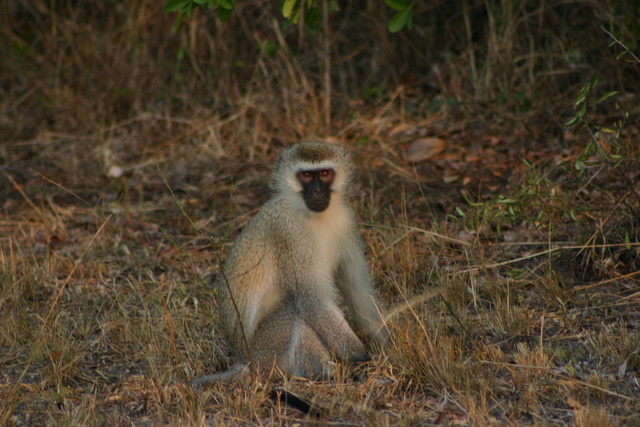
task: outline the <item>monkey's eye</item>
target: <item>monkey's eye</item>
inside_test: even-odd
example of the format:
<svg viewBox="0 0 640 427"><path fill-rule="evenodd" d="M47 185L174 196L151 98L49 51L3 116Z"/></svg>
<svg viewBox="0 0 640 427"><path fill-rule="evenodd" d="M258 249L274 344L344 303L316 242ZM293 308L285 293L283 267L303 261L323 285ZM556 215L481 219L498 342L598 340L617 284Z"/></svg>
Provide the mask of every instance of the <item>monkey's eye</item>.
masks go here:
<svg viewBox="0 0 640 427"><path fill-rule="evenodd" d="M312 171L299 171L296 176L302 183L308 183L312 181L314 175Z"/></svg>
<svg viewBox="0 0 640 427"><path fill-rule="evenodd" d="M301 181L310 182L313 177L313 173L310 171L300 171L298 174L298 179L303 180Z"/></svg>
<svg viewBox="0 0 640 427"><path fill-rule="evenodd" d="M324 182L325 182L329 183L333 181L335 175L335 171L332 169L323 169L318 172L320 179Z"/></svg>

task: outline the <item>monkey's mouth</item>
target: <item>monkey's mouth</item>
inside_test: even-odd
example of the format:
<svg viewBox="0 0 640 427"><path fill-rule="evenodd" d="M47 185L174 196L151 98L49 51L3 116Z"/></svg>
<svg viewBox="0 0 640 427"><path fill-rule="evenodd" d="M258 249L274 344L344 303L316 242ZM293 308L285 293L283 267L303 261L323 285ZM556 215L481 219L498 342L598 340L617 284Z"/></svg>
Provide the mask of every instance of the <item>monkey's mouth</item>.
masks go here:
<svg viewBox="0 0 640 427"><path fill-rule="evenodd" d="M305 203L308 209L314 212L321 212L327 209L329 205L330 199L328 198L313 198L315 199L305 200Z"/></svg>

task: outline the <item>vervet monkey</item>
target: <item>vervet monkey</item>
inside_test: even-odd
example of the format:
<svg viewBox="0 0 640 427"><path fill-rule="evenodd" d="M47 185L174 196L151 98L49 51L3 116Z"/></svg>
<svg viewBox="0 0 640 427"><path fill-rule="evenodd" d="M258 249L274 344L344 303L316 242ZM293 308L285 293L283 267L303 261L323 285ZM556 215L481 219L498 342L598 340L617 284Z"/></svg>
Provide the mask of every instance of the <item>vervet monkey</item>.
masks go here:
<svg viewBox="0 0 640 427"><path fill-rule="evenodd" d="M321 379L332 376L332 362L335 358L351 368L370 359L367 350L347 321L337 302L338 290L359 331L373 341L382 344L388 339L381 307L373 288L354 211L346 200L351 184L353 165L349 155L337 146L321 142L304 142L293 146L282 153L274 167L271 184L273 195L240 234L230 252L219 281L221 329L242 362L226 372L197 378L191 384L205 384L228 379L244 371L251 361L260 372L268 374L276 369L287 375L312 379Z"/></svg>

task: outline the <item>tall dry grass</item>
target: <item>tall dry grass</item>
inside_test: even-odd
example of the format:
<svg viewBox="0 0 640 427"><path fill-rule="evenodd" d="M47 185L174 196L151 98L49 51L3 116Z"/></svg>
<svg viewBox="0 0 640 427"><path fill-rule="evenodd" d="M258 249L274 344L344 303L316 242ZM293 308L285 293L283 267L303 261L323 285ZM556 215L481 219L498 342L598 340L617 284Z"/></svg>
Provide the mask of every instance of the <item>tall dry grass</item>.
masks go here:
<svg viewBox="0 0 640 427"><path fill-rule="evenodd" d="M269 168L279 148L303 138L321 137L350 146L360 170L352 199L360 218L377 289L390 310L391 345L377 354L370 376L357 383L340 377L329 383L284 382L284 386L323 407L323 423L380 425L451 424L518 424L633 425L638 422L639 328L638 261L639 223L636 67L616 60L619 49L599 27L610 23L631 49L638 33L637 13L628 2L526 2L460 1L418 5L414 31L392 35L385 31L387 11L378 1L349 2L331 15L331 52L324 50L321 38L283 24L275 4L243 2L227 24L219 24L213 14L199 11L172 34L173 17L152 0L122 2L14 1L0 4L0 373L0 425L292 424L316 422L270 399L270 385L257 378L196 393L186 385L186 379L229 366L227 347L216 330L216 303L211 281L237 233L266 200ZM563 128L581 88L594 74L601 77L600 91L619 90L614 100L629 116L619 134L603 134L597 143L623 160L618 164L584 152L593 139L585 128ZM434 135L446 140L447 150L429 161L413 165L405 161L406 147L417 138ZM612 127L621 115L610 101L588 111L593 123ZM331 123L326 127L323 66L329 53L332 62ZM586 173L575 170L579 160L588 166Z"/></svg>

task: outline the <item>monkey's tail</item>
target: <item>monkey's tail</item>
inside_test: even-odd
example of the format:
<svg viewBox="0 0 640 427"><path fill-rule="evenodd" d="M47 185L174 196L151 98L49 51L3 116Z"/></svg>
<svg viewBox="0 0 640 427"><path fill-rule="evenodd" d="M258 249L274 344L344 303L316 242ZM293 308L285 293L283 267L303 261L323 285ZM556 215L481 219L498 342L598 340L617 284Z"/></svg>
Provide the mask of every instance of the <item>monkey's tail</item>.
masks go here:
<svg viewBox="0 0 640 427"><path fill-rule="evenodd" d="M289 406L297 409L308 415L320 418L323 417L326 411L322 407L299 396L292 392L280 387L273 387L270 394L272 399L277 400ZM249 362L239 362L226 371L208 375L201 376L190 381L189 384L196 389L217 383L228 383L233 382L247 375L250 371L250 367Z"/></svg>
<svg viewBox="0 0 640 427"><path fill-rule="evenodd" d="M324 417L325 413L325 408L322 407L299 396L292 392L280 387L274 387L271 391L271 398L274 400L278 400L287 405L297 409L308 415L320 418Z"/></svg>

